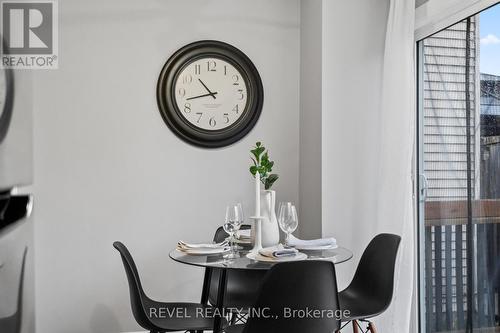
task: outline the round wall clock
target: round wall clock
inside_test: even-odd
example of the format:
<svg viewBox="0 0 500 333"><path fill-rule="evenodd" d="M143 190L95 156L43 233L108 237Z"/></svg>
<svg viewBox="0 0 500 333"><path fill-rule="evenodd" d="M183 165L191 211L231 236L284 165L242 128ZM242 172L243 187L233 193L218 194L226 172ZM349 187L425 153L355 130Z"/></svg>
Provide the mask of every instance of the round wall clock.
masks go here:
<svg viewBox="0 0 500 333"><path fill-rule="evenodd" d="M13 104L13 91L14 87L12 70L8 68L0 68L0 145L5 137L7 133L12 114ZM5 50L4 46L1 50ZM3 39L0 37L3 44Z"/></svg>
<svg viewBox="0 0 500 333"><path fill-rule="evenodd" d="M255 125L260 115L263 103L263 88L259 73L249 58L240 50L223 42L207 40L195 42L182 47L170 57L162 69L157 86L157 99L160 112L166 124L177 136L194 145L210 148L222 147L233 143L244 137Z"/></svg>

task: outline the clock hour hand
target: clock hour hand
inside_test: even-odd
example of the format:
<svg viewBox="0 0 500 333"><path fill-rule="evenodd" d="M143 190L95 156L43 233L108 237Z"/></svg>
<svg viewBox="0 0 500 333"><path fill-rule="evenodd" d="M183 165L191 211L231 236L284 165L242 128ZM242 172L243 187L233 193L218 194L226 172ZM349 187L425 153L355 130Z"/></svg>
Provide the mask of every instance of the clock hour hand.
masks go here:
<svg viewBox="0 0 500 333"><path fill-rule="evenodd" d="M210 94L207 94L211 96L215 99L216 99L215 94L211 92L209 88L204 84L202 80L198 78L199 81L204 87L208 92Z"/></svg>
<svg viewBox="0 0 500 333"><path fill-rule="evenodd" d="M215 94L216 96L217 92L211 92L207 94L204 94L200 95L187 98L186 100L190 100L194 99L199 98L210 96L212 96L215 100Z"/></svg>

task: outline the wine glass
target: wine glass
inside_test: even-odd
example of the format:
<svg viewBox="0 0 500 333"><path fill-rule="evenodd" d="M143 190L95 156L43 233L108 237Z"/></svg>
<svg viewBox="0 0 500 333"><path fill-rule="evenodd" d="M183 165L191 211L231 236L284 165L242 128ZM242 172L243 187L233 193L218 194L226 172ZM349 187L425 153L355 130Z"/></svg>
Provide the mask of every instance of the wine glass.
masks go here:
<svg viewBox="0 0 500 333"><path fill-rule="evenodd" d="M286 246L289 246L289 242L290 234L294 232L297 228L298 224L298 218L295 206L290 202L282 202L279 206L279 212L278 219L280 227L285 234L286 234L285 243Z"/></svg>
<svg viewBox="0 0 500 333"><path fill-rule="evenodd" d="M227 206L226 209L225 221L223 227L226 232L230 235L230 242L231 252L223 257L229 259L239 258L239 254L236 251L234 244L235 244L235 233L239 230L241 225L243 222L243 212L241 203L238 203L234 205Z"/></svg>

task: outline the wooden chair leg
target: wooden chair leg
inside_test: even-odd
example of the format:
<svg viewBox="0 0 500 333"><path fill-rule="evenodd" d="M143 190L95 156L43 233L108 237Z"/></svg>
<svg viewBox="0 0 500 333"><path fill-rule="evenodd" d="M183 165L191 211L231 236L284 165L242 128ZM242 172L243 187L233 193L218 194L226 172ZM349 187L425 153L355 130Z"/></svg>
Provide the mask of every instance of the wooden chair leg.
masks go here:
<svg viewBox="0 0 500 333"><path fill-rule="evenodd" d="M353 333L359 333L359 327L357 321L358 320L353 320L351 321L353 328Z"/></svg>
<svg viewBox="0 0 500 333"><path fill-rule="evenodd" d="M368 328L369 332L373 333L377 333L377 331L373 323L371 322L368 323Z"/></svg>

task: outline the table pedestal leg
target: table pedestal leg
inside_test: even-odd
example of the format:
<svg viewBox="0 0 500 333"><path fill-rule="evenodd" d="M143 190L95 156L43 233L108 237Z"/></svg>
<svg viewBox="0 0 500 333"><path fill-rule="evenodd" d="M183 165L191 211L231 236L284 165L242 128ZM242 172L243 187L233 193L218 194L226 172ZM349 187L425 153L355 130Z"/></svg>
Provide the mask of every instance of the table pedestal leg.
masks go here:
<svg viewBox="0 0 500 333"><path fill-rule="evenodd" d="M225 269L221 269L221 272L219 278L217 301L216 307L218 312L215 317L214 320L214 327L213 332L216 333L222 332L222 326L223 320L222 316L224 307L224 303L223 305L226 290L227 280L227 270Z"/></svg>
<svg viewBox="0 0 500 333"><path fill-rule="evenodd" d="M202 290L201 300L201 304L206 305L208 304L209 293L210 291L210 282L212 274L212 268L207 268L205 269L204 280Z"/></svg>
<svg viewBox="0 0 500 333"><path fill-rule="evenodd" d="M212 274L212 268L207 268L205 269L204 280L202 290L201 300L201 304L206 305L208 304L208 301L210 289L210 282ZM198 333L203 333L202 329L195 332Z"/></svg>

